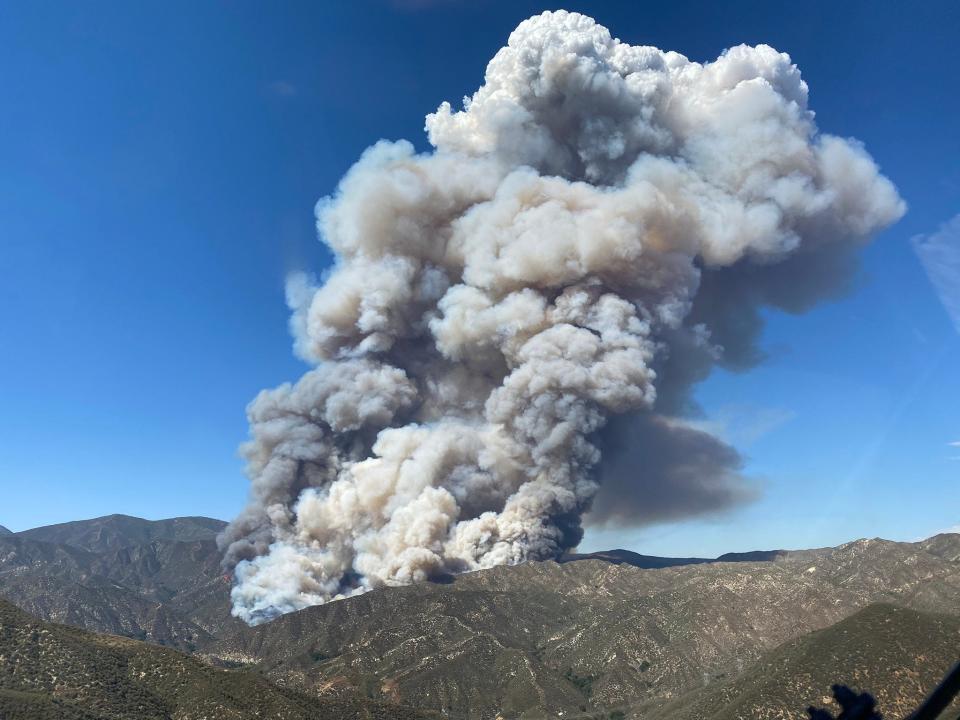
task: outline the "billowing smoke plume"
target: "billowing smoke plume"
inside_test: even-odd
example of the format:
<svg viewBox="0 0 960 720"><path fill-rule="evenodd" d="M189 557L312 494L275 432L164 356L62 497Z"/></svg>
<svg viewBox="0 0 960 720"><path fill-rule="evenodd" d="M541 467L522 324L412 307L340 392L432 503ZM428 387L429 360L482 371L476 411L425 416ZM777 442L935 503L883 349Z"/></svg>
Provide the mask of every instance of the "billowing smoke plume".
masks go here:
<svg viewBox="0 0 960 720"><path fill-rule="evenodd" d="M651 521L717 510L749 496L736 451L679 419L691 408L690 388L717 364L743 369L758 361L759 309L767 305L796 312L844 287L858 246L905 211L897 192L858 143L817 133L800 73L787 56L767 46L731 48L713 63L695 63L676 53L621 43L588 17L557 11L524 21L488 65L484 85L455 113L446 102L425 121L434 152L418 156L408 142L380 142L367 151L318 209L319 231L338 259L321 286L295 277L288 288L297 352L317 365L296 383L263 392L248 407L252 438L244 448L252 484L251 502L222 536L228 566L235 566L234 613L249 622L381 586L554 555L577 544L601 478L610 482L593 511L597 522Z"/></svg>

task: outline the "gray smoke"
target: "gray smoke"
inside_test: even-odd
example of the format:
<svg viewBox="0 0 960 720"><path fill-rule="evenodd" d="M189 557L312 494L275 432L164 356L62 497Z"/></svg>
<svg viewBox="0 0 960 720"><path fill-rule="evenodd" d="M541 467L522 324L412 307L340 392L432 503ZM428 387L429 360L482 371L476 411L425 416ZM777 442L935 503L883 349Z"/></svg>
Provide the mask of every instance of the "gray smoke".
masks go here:
<svg viewBox="0 0 960 720"><path fill-rule="evenodd" d="M555 555L577 544L601 478L608 485L593 507L600 520L648 522L714 511L749 497L736 450L680 419L691 407L690 388L718 365L744 370L761 359L756 344L764 305L795 313L844 288L857 247L905 211L896 191L857 142L817 133L800 73L787 56L767 46L731 48L713 63L697 64L676 53L621 43L587 16L559 11L524 21L489 64L483 86L455 113L446 102L425 121L433 152L418 156L408 142L380 142L365 152L318 211L319 232L338 259L320 286L301 276L288 285L297 354L317 365L295 384L262 392L248 407L252 438L243 448L252 485L250 504L221 537L228 567L235 567L234 614L249 622L383 586Z"/></svg>

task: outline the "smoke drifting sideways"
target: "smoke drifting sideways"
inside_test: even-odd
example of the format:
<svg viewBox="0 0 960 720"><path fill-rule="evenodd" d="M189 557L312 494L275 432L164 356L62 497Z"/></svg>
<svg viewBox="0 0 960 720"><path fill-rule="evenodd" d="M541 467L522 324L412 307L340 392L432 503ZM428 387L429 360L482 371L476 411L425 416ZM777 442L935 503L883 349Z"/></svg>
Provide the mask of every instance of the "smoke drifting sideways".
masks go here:
<svg viewBox="0 0 960 720"><path fill-rule="evenodd" d="M425 119L432 152L417 155L409 143L381 141L366 151L317 210L319 232L337 259L319 286L305 276L290 278L288 290L296 352L316 366L297 382L261 392L248 408L252 439L242 447L252 485L250 503L222 534L225 566L234 570L233 614L249 623L383 586L557 555L580 541L585 513L595 523L653 522L720 510L751 497L736 450L682 420L692 407L691 388L717 365L744 370L757 362L762 307L798 312L842 290L856 265L856 250L906 210L896 190L857 142L819 133L807 104L808 90L791 58L767 46L730 48L713 63L694 63L678 53L622 43L587 16L558 10L523 21L488 65L483 86L455 112L446 102Z"/></svg>

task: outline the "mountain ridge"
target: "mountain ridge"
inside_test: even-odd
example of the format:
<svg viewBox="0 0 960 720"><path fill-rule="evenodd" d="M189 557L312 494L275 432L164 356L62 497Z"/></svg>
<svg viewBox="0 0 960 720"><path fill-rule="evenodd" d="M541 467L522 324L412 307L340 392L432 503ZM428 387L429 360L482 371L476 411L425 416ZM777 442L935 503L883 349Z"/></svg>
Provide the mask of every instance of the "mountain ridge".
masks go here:
<svg viewBox="0 0 960 720"><path fill-rule="evenodd" d="M186 516L155 520L150 520L122 514L113 514L94 518L42 526L14 533L19 538L77 546L90 551L113 550L128 546L142 544L156 540L190 541L195 540L214 540L227 523L221 520L200 516Z"/></svg>
<svg viewBox="0 0 960 720"><path fill-rule="evenodd" d="M0 598L0 673L0 717L37 718L46 720L145 720L175 717L185 720L205 720L211 717L240 719L269 717L297 720L320 717L342 720L413 720L444 717L465 720L476 715L446 711L436 713L399 704L327 691L313 694L270 682L256 672L212 668L185 654L126 638L91 633L72 627L40 621ZM960 632L959 616L921 612L885 603L875 603L830 626L774 648L735 676L695 689L666 704L620 703L599 713L574 706L551 717L586 718L650 718L656 720L756 720L773 717L803 719L808 704L837 709L828 694L828 687L837 681L877 696L879 709L888 717L907 716L954 663ZM565 679L580 691L588 691L593 679L570 673ZM544 718L546 714L500 712L495 717ZM960 707L958 698L939 717L948 720Z"/></svg>
<svg viewBox="0 0 960 720"><path fill-rule="evenodd" d="M577 714L602 718L624 706L651 713L707 685L720 684L740 675L778 646L810 635L875 603L895 603L922 613L953 612L960 608L960 534L943 534L914 544L863 538L833 548L725 554L717 558L661 558L618 550L488 569L437 582L385 588L292 613L251 629L230 615L230 578L223 575L214 535L219 522L142 521L119 515L56 526L46 537L71 543L38 540L37 534L0 537L0 594L42 618L169 646L221 667L246 666L297 692L348 699L362 697L417 706L467 720L490 717L523 718Z"/></svg>
<svg viewBox="0 0 960 720"><path fill-rule="evenodd" d="M657 706L713 681L734 674L778 645L826 627L875 602L899 603L927 613L960 609L960 567L955 558L960 549L960 534L916 544L864 539L833 548L789 552L770 562L705 563L646 570L594 559L568 563L544 562L496 568L458 576L449 584L390 588L294 612L214 643L210 656L261 666L270 677L310 690L337 688L423 704L432 709L473 718L565 712L608 712L622 705Z"/></svg>
<svg viewBox="0 0 960 720"><path fill-rule="evenodd" d="M725 553L715 558L689 557L671 557L646 555L623 549L616 549L607 551L598 551L587 553L565 553L556 559L559 564L587 560L599 560L615 564L624 564L643 569L657 569L689 565L723 562L753 562L772 561L786 554L790 551L781 550L734 552Z"/></svg>

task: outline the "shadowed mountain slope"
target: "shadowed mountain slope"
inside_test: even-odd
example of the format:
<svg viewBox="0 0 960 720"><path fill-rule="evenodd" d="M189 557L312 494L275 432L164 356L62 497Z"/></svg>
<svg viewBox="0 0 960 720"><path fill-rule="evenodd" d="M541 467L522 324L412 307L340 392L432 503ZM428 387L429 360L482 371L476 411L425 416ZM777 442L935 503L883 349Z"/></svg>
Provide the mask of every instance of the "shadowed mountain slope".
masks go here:
<svg viewBox="0 0 960 720"><path fill-rule="evenodd" d="M5 536L11 535L14 533L4 526L0 525L0 537Z"/></svg>
<svg viewBox="0 0 960 720"><path fill-rule="evenodd" d="M694 692L656 714L657 720L745 720L775 717L805 719L807 706L827 707L836 715L840 709L829 695L833 683L847 684L859 692L870 692L878 700L878 710L887 718L905 717L917 707L929 692L960 658L960 617L920 612L887 604L873 604L832 626L787 643L764 656L759 662L737 678ZM943 717L955 717L960 705L956 703Z"/></svg>
<svg viewBox="0 0 960 720"><path fill-rule="evenodd" d="M416 719L427 716L412 710L356 699L320 699L279 687L254 672L220 670L175 651L124 638L90 633L79 629L39 621L10 604L0 600L0 714L1 718L67 720L167 720L174 717L179 720L269 718L288 720L313 720L321 717L342 720Z"/></svg>

